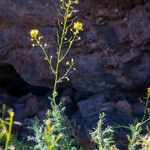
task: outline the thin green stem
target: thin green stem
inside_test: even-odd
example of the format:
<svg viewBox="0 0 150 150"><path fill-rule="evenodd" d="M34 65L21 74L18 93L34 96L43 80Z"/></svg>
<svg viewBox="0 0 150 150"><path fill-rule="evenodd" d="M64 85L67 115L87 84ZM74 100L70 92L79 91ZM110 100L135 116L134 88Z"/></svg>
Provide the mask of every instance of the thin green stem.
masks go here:
<svg viewBox="0 0 150 150"><path fill-rule="evenodd" d="M144 115L141 122L143 122L145 120L147 112L148 105L150 96L148 95L146 99L146 103L144 111Z"/></svg>
<svg viewBox="0 0 150 150"><path fill-rule="evenodd" d="M102 121L99 125L98 123L98 132L100 136L99 145L99 150L103 150L103 143L101 137L102 139Z"/></svg>
<svg viewBox="0 0 150 150"><path fill-rule="evenodd" d="M5 150L8 150L9 140L10 142L12 129L13 120L13 116L11 115L10 115L9 127L8 132L6 135L6 141L5 146Z"/></svg>
<svg viewBox="0 0 150 150"><path fill-rule="evenodd" d="M63 60L69 52L76 37L77 33L73 36L73 38L70 42L69 46L65 54L61 57L60 62L63 61Z"/></svg>
<svg viewBox="0 0 150 150"><path fill-rule="evenodd" d="M54 74L55 74L55 69L54 71L53 66L51 60L47 54L45 50L41 44L39 43L38 39L35 39L36 42L43 52L45 56L45 60L48 62L49 66L49 67Z"/></svg>
<svg viewBox="0 0 150 150"><path fill-rule="evenodd" d="M113 127L113 129L121 128L125 128L130 130L130 127L125 126L121 125L117 125L116 127Z"/></svg>
<svg viewBox="0 0 150 150"><path fill-rule="evenodd" d="M58 83L62 81L60 80L63 80L66 76L67 78L68 73L69 73L73 66L73 64L71 64L69 68L69 70L68 68L66 72L60 79L59 77Z"/></svg>
<svg viewBox="0 0 150 150"><path fill-rule="evenodd" d="M61 52L63 44L64 36L66 32L66 27L68 19L68 15L70 6L71 5L71 1L69 0L68 2L68 6L66 10L64 20L63 29L62 33L61 38L57 52L57 62L55 72L56 73L55 76L55 80L53 90L53 99L52 97L54 104L55 106L56 104L57 90L57 84L59 79L58 75L59 71L59 66L60 62Z"/></svg>
<svg viewBox="0 0 150 150"><path fill-rule="evenodd" d="M150 116L149 118L141 123L141 125L142 125L149 121L150 120Z"/></svg>

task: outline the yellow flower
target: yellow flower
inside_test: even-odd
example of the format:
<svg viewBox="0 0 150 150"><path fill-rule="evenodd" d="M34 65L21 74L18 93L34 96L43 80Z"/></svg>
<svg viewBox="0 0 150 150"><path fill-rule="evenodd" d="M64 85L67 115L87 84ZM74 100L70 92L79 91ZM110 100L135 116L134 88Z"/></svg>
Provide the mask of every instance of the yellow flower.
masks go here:
<svg viewBox="0 0 150 150"><path fill-rule="evenodd" d="M67 60L66 65L70 65L70 62L68 61Z"/></svg>
<svg viewBox="0 0 150 150"><path fill-rule="evenodd" d="M147 96L150 96L150 87L148 87L147 90Z"/></svg>
<svg viewBox="0 0 150 150"><path fill-rule="evenodd" d="M37 37L39 33L40 32L36 29L34 29L30 31L31 40L33 40L37 39Z"/></svg>
<svg viewBox="0 0 150 150"><path fill-rule="evenodd" d="M76 31L77 32L81 30L82 32L83 28L83 24L79 22L75 22L74 25L74 27L73 27Z"/></svg>
<svg viewBox="0 0 150 150"><path fill-rule="evenodd" d="M14 117L14 113L12 109L9 109L8 112L10 116L10 117Z"/></svg>

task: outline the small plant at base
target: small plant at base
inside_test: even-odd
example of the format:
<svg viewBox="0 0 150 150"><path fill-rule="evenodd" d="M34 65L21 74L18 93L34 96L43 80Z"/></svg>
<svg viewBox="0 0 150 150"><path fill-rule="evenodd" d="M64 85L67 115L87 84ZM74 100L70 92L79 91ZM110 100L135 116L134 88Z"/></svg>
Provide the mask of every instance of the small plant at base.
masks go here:
<svg viewBox="0 0 150 150"><path fill-rule="evenodd" d="M139 146L139 140L141 135L140 134L142 130L142 124L141 123L137 123L134 125L130 125L129 130L131 131L131 135L127 135L128 141L129 141L128 150L137 150L137 146Z"/></svg>
<svg viewBox="0 0 150 150"><path fill-rule="evenodd" d="M148 115L148 109L149 111L148 107L150 95L150 87L148 88L147 89L147 95L145 99L146 99L144 113L144 115L141 122L143 122L146 118L147 113Z"/></svg>
<svg viewBox="0 0 150 150"><path fill-rule="evenodd" d="M54 133L57 135L58 133L62 133L63 134L63 138L59 141L58 149L67 150L76 150L75 143L75 141L73 137L71 127L68 119L66 115L65 114L65 108L61 106L61 104L58 106L52 105L52 111L50 111L46 114L50 117L48 117L55 125Z"/></svg>
<svg viewBox="0 0 150 150"><path fill-rule="evenodd" d="M103 112L101 115L100 113L100 118L97 124L97 128L92 132L90 132L91 137L93 142L97 145L99 150L108 150L112 149L117 150L117 148L112 144L114 144L113 137L112 139L114 131L113 130L111 126L109 126L104 129L103 129L104 119L105 115Z"/></svg>
<svg viewBox="0 0 150 150"><path fill-rule="evenodd" d="M139 141L141 139L142 135L141 136L142 126L150 120L150 115L146 112L148 112L148 106L150 95L150 88L147 88L147 95L145 99L146 99L145 107L144 111L144 115L142 119L139 123L137 123L134 125L130 125L129 129L131 132L131 136L127 135L128 140L129 142L128 149L131 150L137 150L137 148L140 144L141 145ZM146 118L147 116L147 120Z"/></svg>
<svg viewBox="0 0 150 150"><path fill-rule="evenodd" d="M7 108L5 104L2 104L2 108L0 108L1 119L5 119L5 115L7 114Z"/></svg>
<svg viewBox="0 0 150 150"><path fill-rule="evenodd" d="M138 147L142 145L141 144L140 140L143 136L141 134L142 129L143 125L149 121L150 120L150 116L148 112L148 106L150 95L150 88L147 88L147 95L145 99L146 99L145 107L144 111L144 115L141 121L139 122L133 123L135 124L128 126L130 127L126 126L119 126L116 128L124 128L128 129L131 133L131 135L127 135L127 138L129 142L128 146L128 150L137 150ZM147 131L149 130L147 126Z"/></svg>
<svg viewBox="0 0 150 150"><path fill-rule="evenodd" d="M34 150L55 150L57 146L58 142L62 137L62 135L61 134L57 135L54 134L54 130L55 126L50 122L49 123L48 119L43 122L45 123L41 124L38 118L35 118L33 121L32 126L28 128L34 132L34 136L30 136L29 135L28 140L33 141L36 143L35 148L34 146Z"/></svg>
<svg viewBox="0 0 150 150"><path fill-rule="evenodd" d="M10 109L9 111L8 109L9 118L4 119L6 120L0 118L0 139L5 138L6 139L5 146L5 150L8 150L9 143L11 138L12 131L12 127L14 115L14 112Z"/></svg>

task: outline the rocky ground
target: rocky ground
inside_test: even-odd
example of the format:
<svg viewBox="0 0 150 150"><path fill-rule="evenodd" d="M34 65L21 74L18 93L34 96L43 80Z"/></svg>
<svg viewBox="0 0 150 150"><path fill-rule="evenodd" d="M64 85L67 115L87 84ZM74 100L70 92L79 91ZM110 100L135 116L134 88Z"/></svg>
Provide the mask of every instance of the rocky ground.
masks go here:
<svg viewBox="0 0 150 150"><path fill-rule="evenodd" d="M150 7L150 2L147 0L85 0L80 0L79 7L79 13L77 19L84 23L84 30L81 36L82 40L76 43L66 60L75 59L77 70L70 74L70 81L60 85L59 90L59 100L64 97L66 104L66 112L78 131L79 142L86 146L86 149L90 149L90 141L87 132L95 126L100 112L104 111L106 114L106 124L122 124L126 125L139 118L143 115L144 106L139 102L139 98L144 96L146 89L150 84ZM57 20L57 14L56 10L59 1L55 0L8 0L10 1L0 0L0 91L1 103L6 103L9 107L13 107L16 113L15 120L27 125L29 120L34 116L38 116L43 120L44 114L49 107L49 100L46 98L51 95L54 77L50 71L49 73L48 67L39 48L32 48L29 36L29 31L34 28L39 29L45 40L44 42L48 43L47 49L51 55L55 58L56 45L56 30L58 29ZM116 139L121 146L125 145L125 139L124 132L120 134L121 131L116 131L117 136ZM62 65L61 72L65 71L65 65Z"/></svg>

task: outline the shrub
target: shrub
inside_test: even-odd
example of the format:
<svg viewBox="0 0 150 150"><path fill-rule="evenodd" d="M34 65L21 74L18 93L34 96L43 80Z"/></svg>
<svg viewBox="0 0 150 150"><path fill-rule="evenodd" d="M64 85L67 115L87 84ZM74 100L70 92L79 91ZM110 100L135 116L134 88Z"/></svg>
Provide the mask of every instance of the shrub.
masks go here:
<svg viewBox="0 0 150 150"><path fill-rule="evenodd" d="M61 134L57 135L54 134L54 130L55 126L53 125L49 119L47 119L41 124L38 118L36 118L32 121L32 125L31 127L27 127L32 131L33 131L34 136L30 136L29 135L28 140L34 141L36 143L34 147L34 150L55 150L55 149L57 146L58 142L62 137L62 135Z"/></svg>
<svg viewBox="0 0 150 150"><path fill-rule="evenodd" d="M150 95L150 88L147 88L147 95L145 99L146 100L145 103L144 115L141 121L135 123L129 126L118 126L114 128L125 128L129 130L130 131L130 135L127 135L127 138L129 142L128 146L128 150L149 150L150 148L150 131L148 127L147 128L147 134L146 136L142 135L142 131L144 124L150 121L150 116L148 107ZM99 150L117 150L116 146L112 144L114 144L112 133L113 135L114 130L111 126L110 128L109 126L103 129L104 119L105 115L106 114L102 113L98 122L97 127L94 131L90 132L92 141L95 143ZM139 148L142 147L142 149Z"/></svg>
<svg viewBox="0 0 150 150"><path fill-rule="evenodd" d="M147 88L147 95L145 99L146 100L145 104L144 115L141 121L134 124L135 125L130 125L129 129L131 133L131 137L130 135L127 135L128 140L129 142L128 149L131 150L137 150L138 146L144 145L146 144L139 141L142 139L144 139L141 141L145 142L143 141L147 141L141 133L143 125L149 121L150 120L150 116L148 112L148 107L150 95L150 88Z"/></svg>
<svg viewBox="0 0 150 150"><path fill-rule="evenodd" d="M112 144L114 144L113 137L114 130L113 129L111 126L109 126L103 129L104 119L105 115L103 112L101 115L100 113L100 118L97 124L97 128L92 132L90 132L92 141L96 144L99 150L108 150L112 149L116 150L116 147Z"/></svg>
<svg viewBox="0 0 150 150"><path fill-rule="evenodd" d="M8 150L8 148L10 141L12 133L12 129L14 114L14 113L11 109L9 110L8 111L9 117L4 119L0 118L0 141L4 141L2 140L5 139L5 150Z"/></svg>

